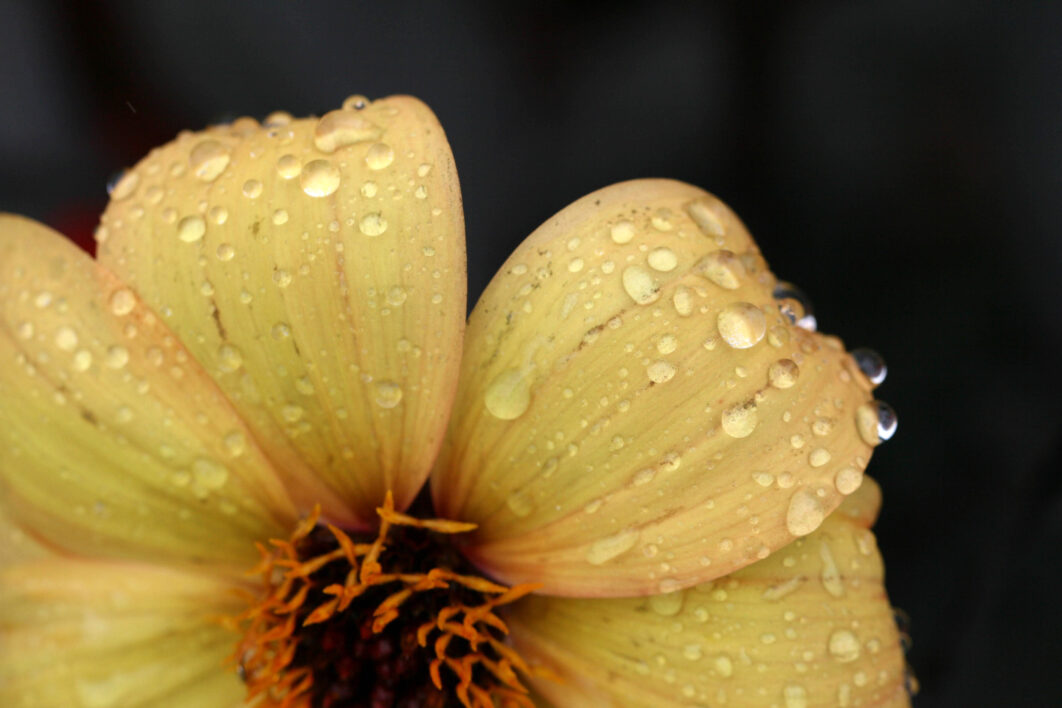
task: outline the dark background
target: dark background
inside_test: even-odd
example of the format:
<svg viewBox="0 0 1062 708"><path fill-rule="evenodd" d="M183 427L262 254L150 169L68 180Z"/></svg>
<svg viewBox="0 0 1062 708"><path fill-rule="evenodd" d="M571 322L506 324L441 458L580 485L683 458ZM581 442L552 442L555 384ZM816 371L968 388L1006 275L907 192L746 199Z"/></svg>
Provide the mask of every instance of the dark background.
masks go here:
<svg viewBox="0 0 1062 708"><path fill-rule="evenodd" d="M879 394L899 411L899 432L875 454L871 469L885 490L886 503L878 528L892 602L909 613L914 644L909 657L923 688L915 706L1062 706L1062 649L1062 502L1060 436L1062 277L1062 4L964 1L635 3L590 4L449 2L403 8L394 3L153 2L77 3L0 1L0 209L34 216L88 242L110 175L185 129L244 114L261 117L275 109L322 114L350 94L414 93L432 106L450 135L466 202L472 301L515 244L552 213L591 190L628 178L665 175L701 185L728 201L748 224L776 272L811 293L822 329L882 352L891 369Z"/></svg>

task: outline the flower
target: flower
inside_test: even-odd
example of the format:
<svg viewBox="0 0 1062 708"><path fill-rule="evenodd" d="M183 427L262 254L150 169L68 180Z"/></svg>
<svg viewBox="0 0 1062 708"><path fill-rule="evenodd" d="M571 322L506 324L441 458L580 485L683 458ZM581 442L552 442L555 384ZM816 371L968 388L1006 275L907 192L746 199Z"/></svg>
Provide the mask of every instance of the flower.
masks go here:
<svg viewBox="0 0 1062 708"><path fill-rule="evenodd" d="M880 493L863 473L874 445L889 433L889 409L870 397L878 380L835 339L815 333L798 295L775 280L739 219L715 197L678 181L642 180L614 185L576 201L532 233L503 266L466 322L462 201L450 148L433 114L415 98L351 99L319 119L295 120L283 113L179 135L117 181L97 234L100 255L95 263L46 227L15 216L0 218L0 523L7 541L0 557L0 696L6 706L122 706L331 705L529 704L524 685L555 706L818 705L905 705L904 664L872 533ZM429 476L433 513L406 516Z"/></svg>

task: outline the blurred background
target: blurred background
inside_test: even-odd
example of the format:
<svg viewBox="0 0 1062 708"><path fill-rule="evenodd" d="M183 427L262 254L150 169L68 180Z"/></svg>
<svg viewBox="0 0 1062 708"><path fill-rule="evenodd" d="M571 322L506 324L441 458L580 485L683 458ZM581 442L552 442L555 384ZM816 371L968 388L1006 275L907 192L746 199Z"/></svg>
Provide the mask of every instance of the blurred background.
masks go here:
<svg viewBox="0 0 1062 708"><path fill-rule="evenodd" d="M458 163L465 203L472 302L507 255L531 230L570 201L614 181L653 176L680 178L719 194L743 217L778 276L801 284L815 303L820 329L841 334L849 346L872 346L889 362L888 380L877 392L899 412L899 433L877 451L869 469L884 487L886 503L877 528L892 602L911 616L909 660L923 687L915 706L1062 706L1062 684L1055 660L1062 654L1062 424L1062 306L1062 4L1027 2L632 2L388 3L172 2L0 2L0 208L43 220L91 247L91 232L106 200L107 178L185 128L283 108L297 115L322 114L351 94L412 93L433 107L447 131Z"/></svg>

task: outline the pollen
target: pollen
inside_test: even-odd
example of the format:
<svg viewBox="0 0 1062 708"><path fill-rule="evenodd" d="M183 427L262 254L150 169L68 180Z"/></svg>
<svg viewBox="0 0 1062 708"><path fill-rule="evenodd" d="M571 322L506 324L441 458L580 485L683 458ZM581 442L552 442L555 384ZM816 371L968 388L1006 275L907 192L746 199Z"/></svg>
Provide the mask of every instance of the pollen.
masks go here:
<svg viewBox="0 0 1062 708"><path fill-rule="evenodd" d="M249 608L231 622L243 634L232 659L248 690L248 700L273 708L330 708L402 706L493 708L534 708L519 674L530 675L531 667L504 641L509 629L496 610L537 589L537 583L507 587L475 574L453 543L459 535L475 529L475 524L439 519L421 519L395 511L391 493L377 510L381 524L375 536L350 534L330 524L319 524L319 508L298 524L289 538L258 545L261 560L248 574L261 578L262 591L247 596Z"/></svg>

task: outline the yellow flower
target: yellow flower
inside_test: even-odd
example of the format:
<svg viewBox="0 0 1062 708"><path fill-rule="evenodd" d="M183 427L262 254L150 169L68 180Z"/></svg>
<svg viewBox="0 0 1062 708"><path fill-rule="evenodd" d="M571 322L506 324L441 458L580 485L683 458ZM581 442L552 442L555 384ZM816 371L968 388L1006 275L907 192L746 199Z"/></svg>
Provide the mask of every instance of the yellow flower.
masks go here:
<svg viewBox="0 0 1062 708"><path fill-rule="evenodd" d="M97 262L42 225L15 216L0 216L0 697L4 706L489 705L609 706L905 706L904 661L871 531L881 495L863 474L888 410L871 398L874 384L837 339L814 332L800 302L778 285L741 222L722 202L694 187L669 180L639 180L602 189L565 208L526 239L490 284L467 322L463 214L455 167L444 133L429 109L413 98L352 99L319 119L295 120L283 113L185 134L153 152L115 184L98 232Z"/></svg>

